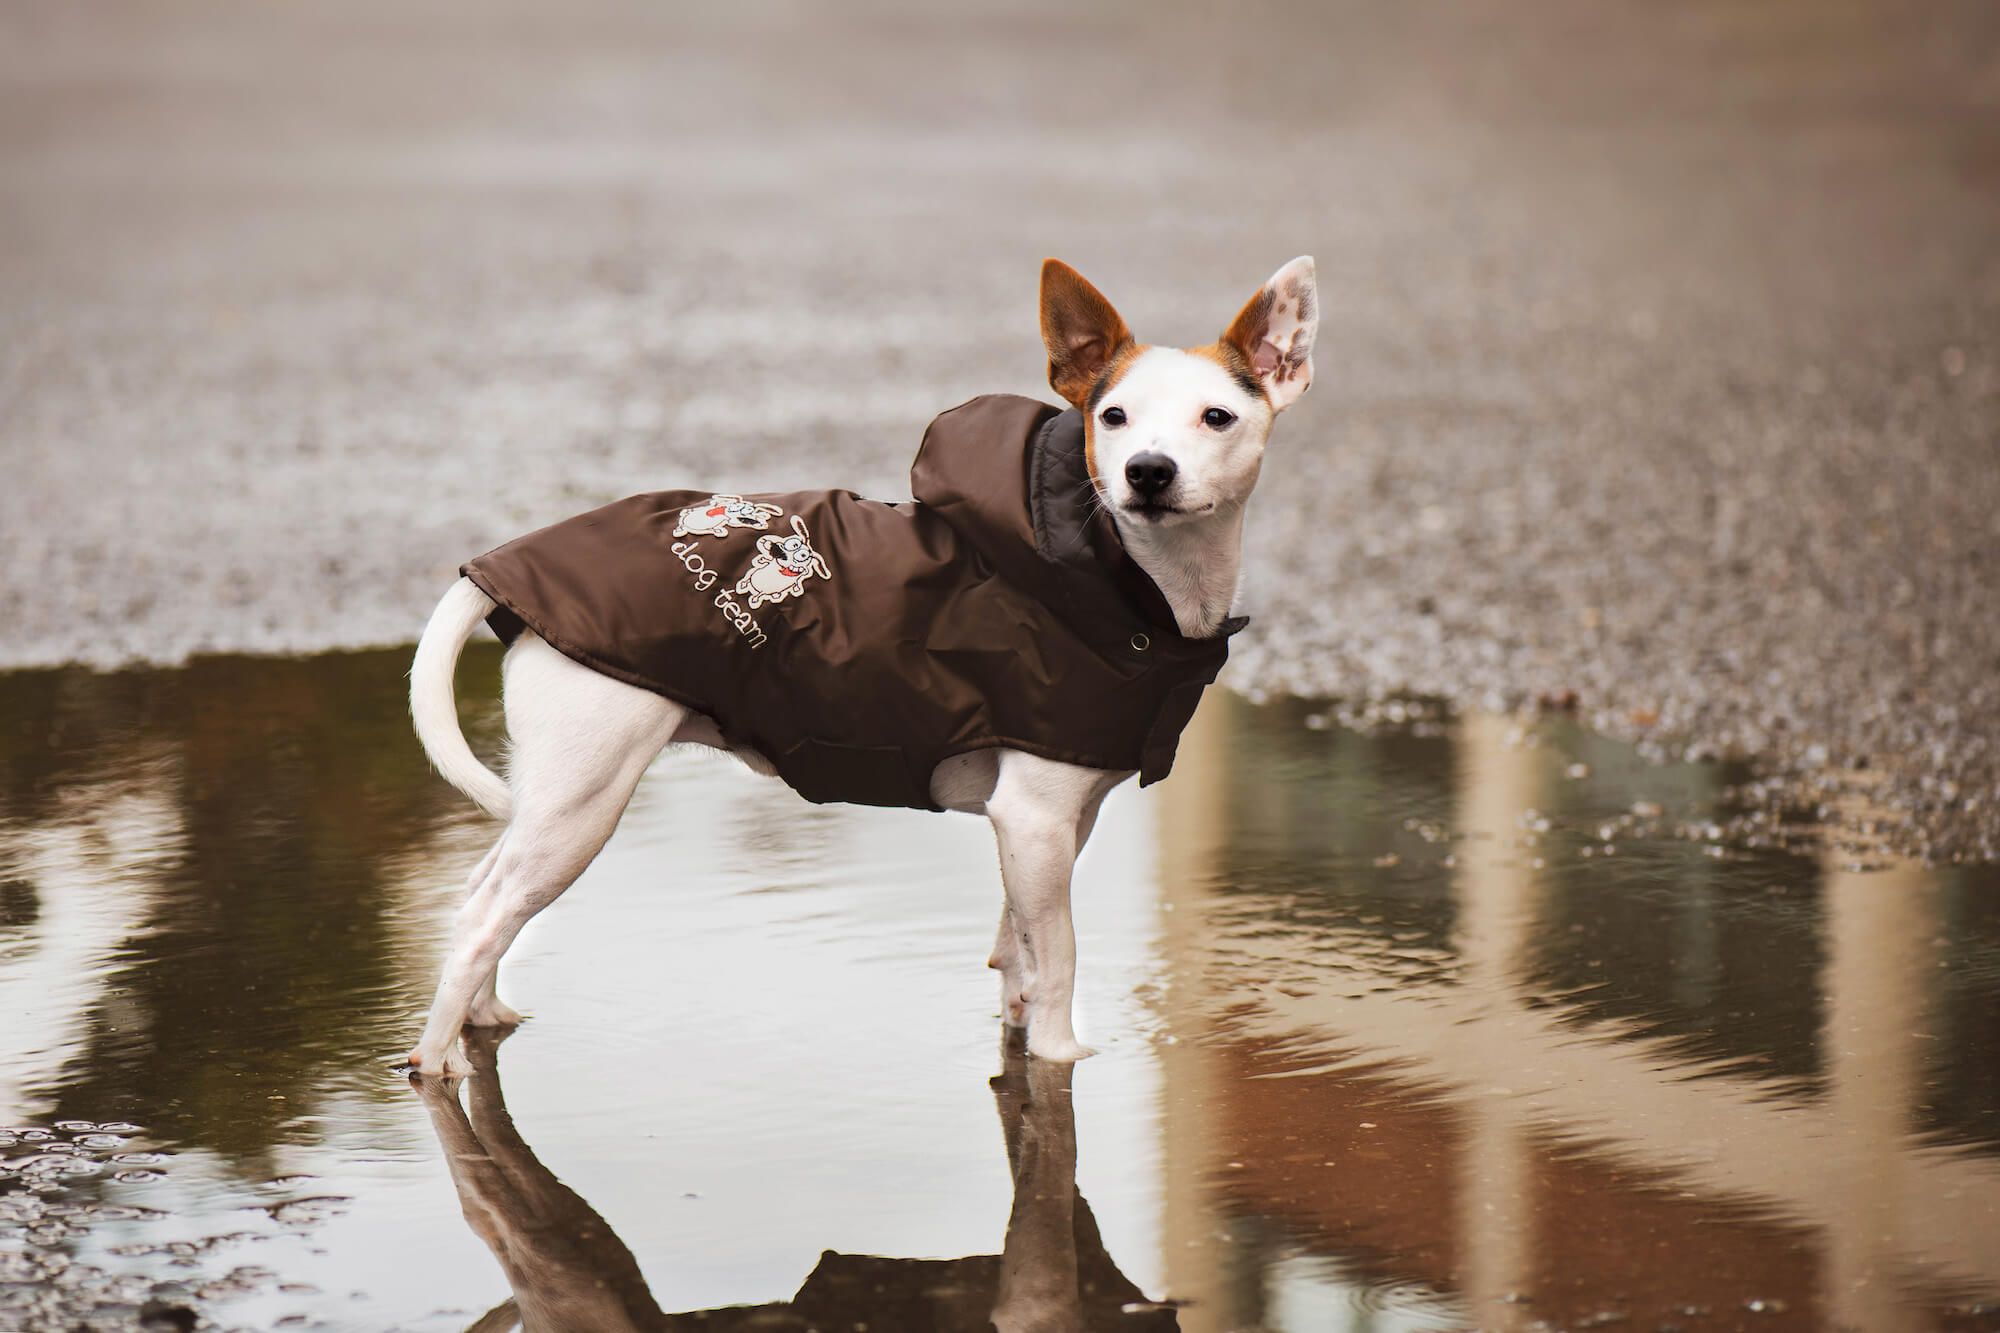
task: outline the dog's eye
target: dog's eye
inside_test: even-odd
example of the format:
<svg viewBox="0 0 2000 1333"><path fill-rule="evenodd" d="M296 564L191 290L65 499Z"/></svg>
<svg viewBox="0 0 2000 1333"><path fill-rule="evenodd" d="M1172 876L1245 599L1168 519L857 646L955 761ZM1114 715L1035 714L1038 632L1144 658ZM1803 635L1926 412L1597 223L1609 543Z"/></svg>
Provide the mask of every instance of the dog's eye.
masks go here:
<svg viewBox="0 0 2000 1333"><path fill-rule="evenodd" d="M1101 422L1108 427L1118 427L1124 425L1126 421L1126 415L1122 409L1114 406L1105 409L1100 415Z"/></svg>
<svg viewBox="0 0 2000 1333"><path fill-rule="evenodd" d="M1226 410L1218 407L1211 407L1204 412L1202 419L1205 425L1212 429L1219 430L1225 429L1237 419L1234 415Z"/></svg>

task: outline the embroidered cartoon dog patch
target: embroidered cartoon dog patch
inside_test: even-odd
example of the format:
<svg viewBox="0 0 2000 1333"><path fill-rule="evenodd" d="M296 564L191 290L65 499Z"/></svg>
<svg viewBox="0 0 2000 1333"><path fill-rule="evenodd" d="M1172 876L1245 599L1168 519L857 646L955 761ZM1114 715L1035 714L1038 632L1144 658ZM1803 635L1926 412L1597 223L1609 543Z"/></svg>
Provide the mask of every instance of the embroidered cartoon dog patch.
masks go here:
<svg viewBox="0 0 2000 1333"><path fill-rule="evenodd" d="M705 504L682 510L673 530L673 536L701 535L723 537L733 528L745 528L763 531L768 529L769 520L783 512L778 506L749 501L738 495L716 494Z"/></svg>
<svg viewBox="0 0 2000 1333"><path fill-rule="evenodd" d="M795 514L790 520L794 535L782 537L770 534L757 539L758 552L747 571L735 586L735 591L747 595L748 605L752 608L802 594L806 581L815 575L822 579L830 579L830 571L822 555L812 547L806 524Z"/></svg>

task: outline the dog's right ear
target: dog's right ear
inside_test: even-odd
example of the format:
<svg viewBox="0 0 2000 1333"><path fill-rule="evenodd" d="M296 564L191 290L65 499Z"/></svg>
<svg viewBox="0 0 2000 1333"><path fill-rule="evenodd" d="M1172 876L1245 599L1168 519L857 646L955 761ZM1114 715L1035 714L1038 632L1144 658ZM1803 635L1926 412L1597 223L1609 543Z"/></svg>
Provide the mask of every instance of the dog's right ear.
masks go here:
<svg viewBox="0 0 2000 1333"><path fill-rule="evenodd" d="M1117 354L1134 340L1128 327L1106 298L1069 265L1050 257L1043 263L1040 286L1041 331L1049 359L1049 382L1057 393L1074 406L1082 410L1101 373Z"/></svg>
<svg viewBox="0 0 2000 1333"><path fill-rule="evenodd" d="M1318 304L1314 260L1309 256L1299 256L1278 270L1241 310L1221 340L1241 353L1256 375L1274 411L1282 411L1309 389L1312 378L1312 353L1318 326Z"/></svg>

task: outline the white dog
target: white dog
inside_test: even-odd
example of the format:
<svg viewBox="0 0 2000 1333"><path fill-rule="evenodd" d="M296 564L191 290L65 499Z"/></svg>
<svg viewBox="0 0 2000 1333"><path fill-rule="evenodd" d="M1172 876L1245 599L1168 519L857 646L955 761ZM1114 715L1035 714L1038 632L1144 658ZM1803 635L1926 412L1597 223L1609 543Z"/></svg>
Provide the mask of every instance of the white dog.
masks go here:
<svg viewBox="0 0 2000 1333"><path fill-rule="evenodd" d="M1091 1053L1077 1041L1070 1018L1076 956L1069 903L1073 866L1107 792L1139 770L1145 782L1163 774L1202 684L1214 677L1233 629L1245 511L1275 417L1308 389L1318 312L1313 265L1305 256L1285 265L1253 296L1216 344L1185 350L1139 344L1106 298L1063 263L1044 263L1040 305L1051 387L1076 410L1061 416L1081 448L1052 449L1055 410L1014 399L987 410L1040 423L1040 453L989 474L1018 489L1027 470L1070 465L1096 537L1044 533L1038 509L1034 543L1018 566L977 565L980 596L1016 598L1010 579L1038 579L1088 544L1122 578L1136 566L1151 619L1109 602L1042 638L1007 648L999 615L940 616L937 655L907 669L924 682L953 671L998 695L1007 678L1070 651L1072 665L1036 689L1082 689L1101 658L1112 685L1076 709L1073 731L1007 743L1035 726L1035 716L938 742L914 797L898 787L893 763L865 775L887 796L867 799L984 814L995 828L1005 899L990 966L1000 971L1003 1021L1026 1029L1033 1056L1068 1062ZM508 824L471 876L434 1001L410 1063L418 1073L460 1076L470 1069L456 1045L462 1027L517 1023L494 993L497 964L523 925L567 888L609 838L642 774L667 743L681 740L733 751L759 772L777 772L814 799L856 799L824 784L843 753L867 768L868 739L779 751L752 742L771 715L788 712L789 695L767 693L752 717L693 707L694 690L653 678L553 632L530 611L482 591L480 561L442 599L416 650L410 693L417 733L442 775ZM922 529L927 553L962 493L931 503L918 488L919 503L882 506L842 492L782 495L764 501L680 491L658 504L686 508L676 534L706 533L700 551L685 541L640 571L649 582L681 590L720 637L687 651L742 654L727 664L696 663L721 681L795 660L782 637L831 620L825 599L879 592L829 534L861 526ZM470 753L458 725L451 678L460 649L483 618L514 615L503 678L511 757L504 782ZM1140 719L1162 718L1143 741L1100 742L1083 734L1126 703L1152 662L1199 659L1204 666ZM811 537L795 512L792 536L745 542L732 531L802 507L815 514ZM921 622L892 637L903 658L925 652ZM758 616L714 586L754 559L739 584ZM1095 625L1113 612L1141 629L1109 641ZM916 689L884 715L921 714L927 702ZM593 547L575 578L592 579L600 562ZM928 436L917 470L946 446ZM847 504L838 522L816 504ZM865 667L849 663L840 680L857 681ZM1130 759L1074 762L1114 751ZM961 443L951 459L982 456ZM886 674L868 688L896 688Z"/></svg>

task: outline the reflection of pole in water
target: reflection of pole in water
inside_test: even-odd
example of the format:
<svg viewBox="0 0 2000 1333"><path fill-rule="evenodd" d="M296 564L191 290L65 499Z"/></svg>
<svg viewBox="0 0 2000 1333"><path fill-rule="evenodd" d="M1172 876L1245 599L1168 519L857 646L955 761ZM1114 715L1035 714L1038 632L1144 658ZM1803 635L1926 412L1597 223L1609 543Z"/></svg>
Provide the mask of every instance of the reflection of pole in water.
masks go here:
<svg viewBox="0 0 2000 1333"><path fill-rule="evenodd" d="M1541 753L1506 741L1512 725L1505 717L1477 714L1464 718L1456 729L1456 824L1463 837L1457 852L1455 952L1459 955L1461 984L1494 1006L1514 1003L1514 980L1524 964L1529 930L1539 915L1542 875L1533 865L1535 850L1510 845L1522 813L1542 803Z"/></svg>
<svg viewBox="0 0 2000 1333"><path fill-rule="evenodd" d="M70 802L61 817L21 825L0 821L0 939L5 941L7 967L0 971L0 1068L0 1124L38 1119L49 1111L63 1064L105 1037L103 1012L115 1006L110 961L133 933L133 922L150 919L160 895L156 884L133 868L160 859L160 849L179 846L185 835L179 810L150 785L106 783L103 795ZM136 1015L126 1022L143 1030L149 1019Z"/></svg>
<svg viewBox="0 0 2000 1333"><path fill-rule="evenodd" d="M1565 1302L1608 1301L1635 1283L1656 1303L1725 1306L1769 1298L1764 1323L1898 1329L1955 1299L1988 1300L2000 1268L2000 1170L1989 1156L1925 1144L1915 1136L1933 1058L1966 1059L1943 1049L1939 956L1946 881L1914 868L1887 874L1830 874L1824 882L1823 971L1784 973L1770 983L1818 988L1824 1093L1803 1092L1680 1050L1617 1018L1585 1028L1574 1020L1592 1013L1542 989L1540 967L1578 956L1568 935L1544 936L1599 874L1576 860L1544 870L1521 840L1520 813L1561 801L1550 751L1507 746L1508 721L1470 717L1455 730L1453 908L1451 977L1401 988L1345 986L1335 970L1323 984L1260 985L1281 970L1302 976L1338 957L1338 937L1301 931L1211 933L1234 922L1229 855L1264 850L1273 776L1261 753L1234 754L1227 707L1197 716L1161 800L1159 873L1165 970L1163 1068L1164 1266L1189 1330L1222 1333L1255 1317L1253 1293L1230 1282L1238 1261L1258 1261L1246 1215L1287 1204L1283 1190L1244 1174L1239 1205L1216 1172L1258 1140L1253 1125L1293 1091L1292 1114L1313 1102L1343 1109L1369 1071L1246 1083L1233 1056L1309 1033L1337 1058L1351 1050L1391 1067L1407 1092L1400 1157L1384 1132L1376 1180L1447 1178L1453 1200L1424 1212L1384 1208L1372 1219L1307 1198L1339 1252L1346 1236L1463 1293L1471 1320L1495 1330L1530 1325ZM1722 965L1734 952L1768 947L1725 864L1661 845L1651 859L1675 878L1655 885L1694 926L1666 942L1673 967L1638 978L1699 1007L1729 995ZM1617 1247L1635 1237L1659 1246L1605 1287L1581 1280L1571 1260L1623 1263ZM1326 1162L1329 1194L1361 1179L1348 1165ZM1197 1026L1227 1004L1227 1029ZM1428 1139L1412 1123L1419 1107L1431 1118Z"/></svg>
<svg viewBox="0 0 2000 1333"><path fill-rule="evenodd" d="M1922 1051L1936 963L1933 941L1938 927L1938 887L1932 874L1914 865L1867 873L1829 868L1825 878L1827 954L1823 983L1829 1120L1838 1149L1828 1155L1827 1170L1839 1178L1840 1206L1828 1211L1822 1302L1838 1326L1886 1331L1928 1326L1928 1316L1905 1300L1899 1277L1912 1216L1927 1207L1904 1171L1922 1075Z"/></svg>
<svg viewBox="0 0 2000 1333"><path fill-rule="evenodd" d="M1529 931L1538 917L1542 887L1532 849L1507 845L1522 811L1541 806L1541 753L1507 743L1508 719L1476 714L1464 718L1457 727L1456 822L1462 836L1453 884L1458 912L1454 946L1460 961L1460 986L1490 1021L1520 1007L1516 981L1526 961ZM1504 1298L1531 1290L1534 1278L1533 1152L1511 1089L1481 1087L1464 1100L1462 1114L1466 1132L1458 1165L1463 1300L1482 1328L1514 1329L1531 1322L1526 1310ZM1468 1040L1488 1042L1492 1032L1462 1028Z"/></svg>

